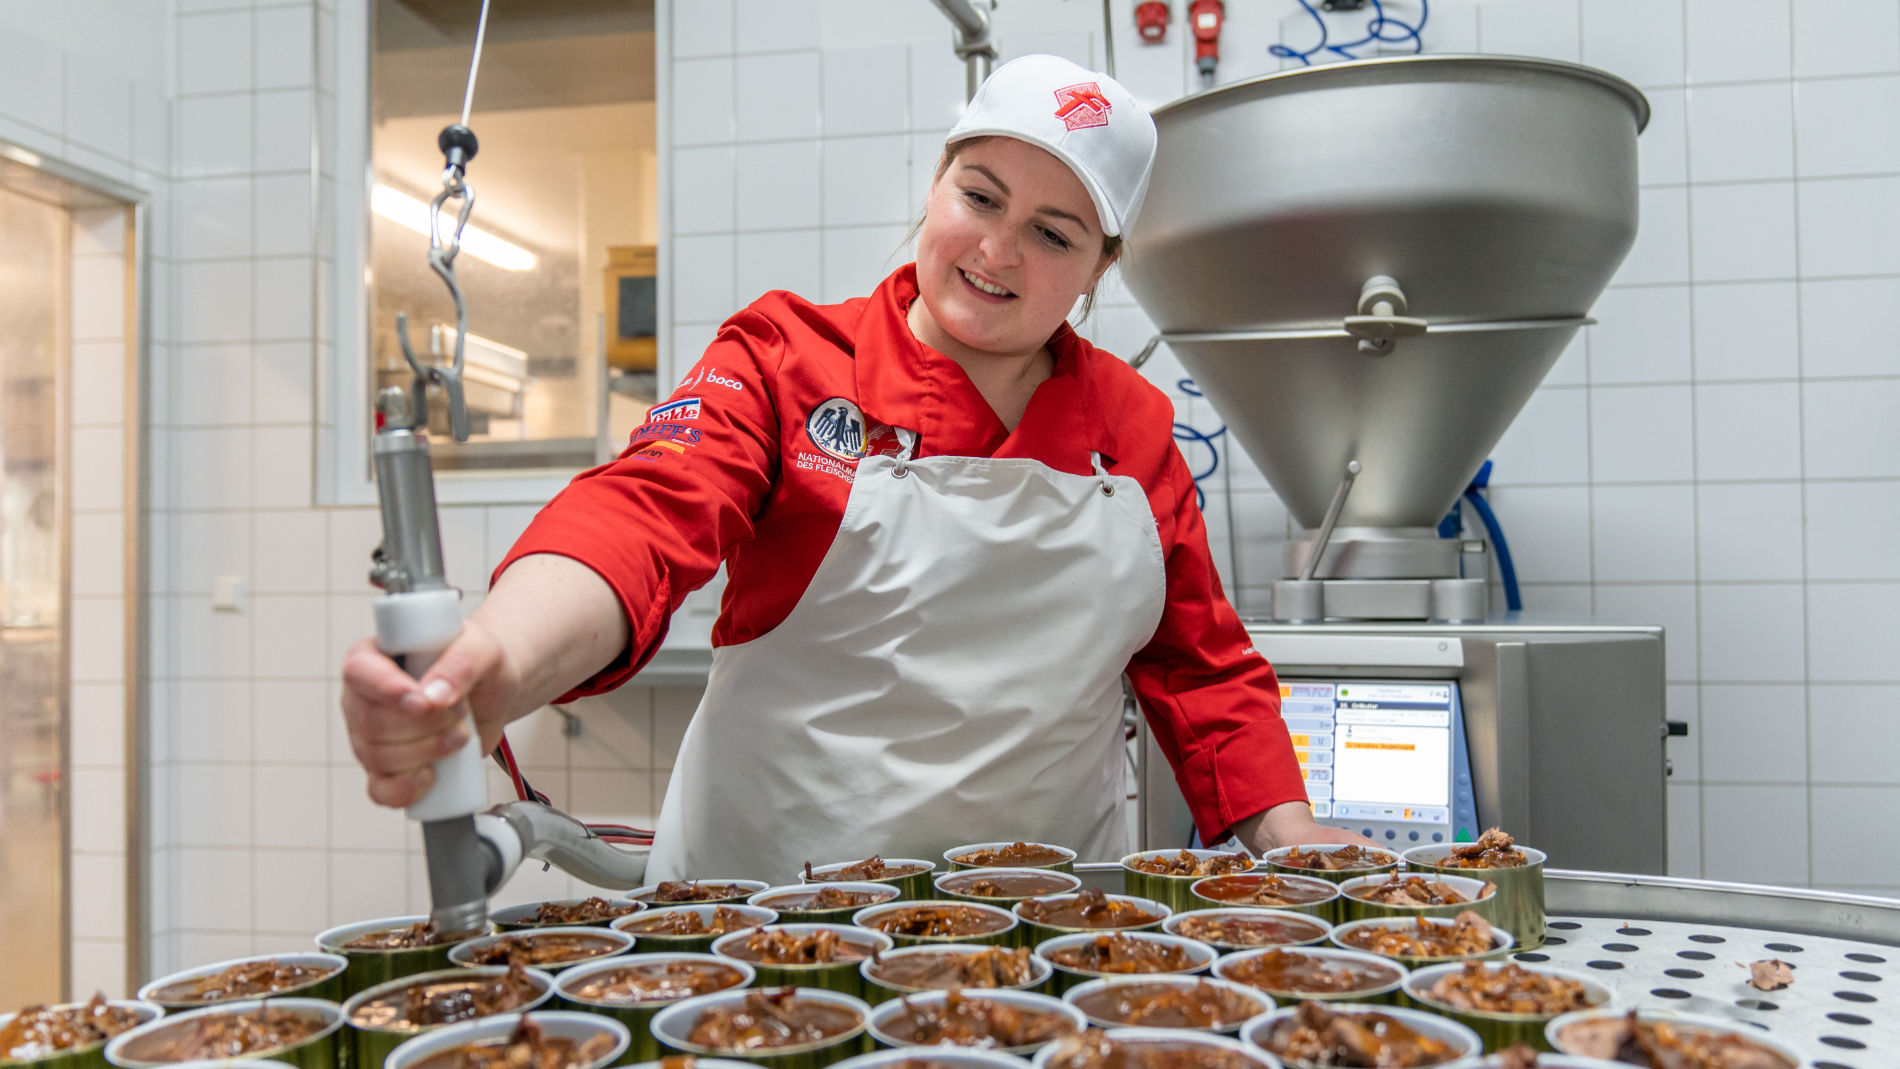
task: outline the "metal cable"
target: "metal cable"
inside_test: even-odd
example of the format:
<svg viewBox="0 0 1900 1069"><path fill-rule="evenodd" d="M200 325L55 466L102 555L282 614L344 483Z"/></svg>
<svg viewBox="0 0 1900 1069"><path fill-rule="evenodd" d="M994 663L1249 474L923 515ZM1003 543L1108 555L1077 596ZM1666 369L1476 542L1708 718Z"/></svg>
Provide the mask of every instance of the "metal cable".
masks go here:
<svg viewBox="0 0 1900 1069"><path fill-rule="evenodd" d="M478 26L460 119L461 126L467 126L470 116L480 62L484 46L486 21L489 13L490 0L483 0L478 22Z"/></svg>

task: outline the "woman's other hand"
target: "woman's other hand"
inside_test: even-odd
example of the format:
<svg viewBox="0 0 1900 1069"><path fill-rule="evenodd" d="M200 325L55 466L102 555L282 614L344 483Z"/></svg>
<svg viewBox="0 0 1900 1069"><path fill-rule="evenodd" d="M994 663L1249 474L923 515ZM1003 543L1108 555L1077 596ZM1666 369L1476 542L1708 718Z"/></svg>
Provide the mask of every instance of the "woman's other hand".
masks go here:
<svg viewBox="0 0 1900 1069"><path fill-rule="evenodd" d="M1377 846L1372 840L1349 830L1318 824L1313 820L1311 807L1304 802L1295 801L1281 804L1244 820L1235 826L1234 833L1241 843L1259 857L1270 850L1294 845L1348 845Z"/></svg>

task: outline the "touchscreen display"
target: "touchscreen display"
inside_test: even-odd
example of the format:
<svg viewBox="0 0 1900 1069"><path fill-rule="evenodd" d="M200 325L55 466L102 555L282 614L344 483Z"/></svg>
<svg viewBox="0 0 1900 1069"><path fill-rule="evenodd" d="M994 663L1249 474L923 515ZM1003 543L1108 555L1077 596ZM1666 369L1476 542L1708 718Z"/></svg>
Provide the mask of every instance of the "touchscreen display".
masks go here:
<svg viewBox="0 0 1900 1069"><path fill-rule="evenodd" d="M1371 822L1448 827L1452 822L1455 774L1461 762L1453 750L1462 744L1456 684L1447 682L1392 682L1357 680L1282 680L1282 714L1292 738L1316 818L1343 826Z"/></svg>

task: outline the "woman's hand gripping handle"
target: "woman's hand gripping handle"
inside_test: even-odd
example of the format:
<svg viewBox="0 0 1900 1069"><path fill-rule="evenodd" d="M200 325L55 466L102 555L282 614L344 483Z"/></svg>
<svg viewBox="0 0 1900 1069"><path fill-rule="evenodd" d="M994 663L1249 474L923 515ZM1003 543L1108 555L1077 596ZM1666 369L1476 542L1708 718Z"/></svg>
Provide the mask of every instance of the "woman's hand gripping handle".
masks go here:
<svg viewBox="0 0 1900 1069"><path fill-rule="evenodd" d="M472 812L486 807L481 760L499 741L506 724L543 706L626 650L630 633L614 592L594 571L568 558L542 554L520 559L502 575L470 620L460 620L452 590L433 595L440 600L411 609L397 599L421 597L426 593L390 595L377 601L378 638L357 641L344 661L342 705L354 755L367 772L369 798L385 807L438 806L435 788L453 765L457 776L458 805L440 810ZM474 773L465 781L458 777L464 768Z"/></svg>
<svg viewBox="0 0 1900 1069"><path fill-rule="evenodd" d="M390 594L375 602L376 644L384 655L399 663L404 673L420 683L460 636L464 627L459 608L459 593L451 588ZM408 803L408 817L424 823L471 815L487 806L482 745L464 702L457 701L445 711L452 712L446 737L438 734L432 775L423 777L418 770L390 769L395 772L407 771L421 796ZM434 699L461 698L453 681L437 677L418 687L424 706L448 704ZM406 694L397 704L415 705ZM430 751L426 747L414 756L426 756ZM358 735L352 723L353 740ZM387 803L400 804L394 797ZM373 777L379 770L370 768Z"/></svg>

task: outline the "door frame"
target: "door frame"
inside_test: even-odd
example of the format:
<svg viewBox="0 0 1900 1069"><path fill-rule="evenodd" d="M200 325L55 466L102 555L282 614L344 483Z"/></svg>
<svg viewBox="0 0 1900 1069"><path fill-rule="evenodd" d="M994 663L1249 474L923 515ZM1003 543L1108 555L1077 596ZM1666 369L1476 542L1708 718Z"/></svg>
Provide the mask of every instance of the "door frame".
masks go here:
<svg viewBox="0 0 1900 1069"><path fill-rule="evenodd" d="M126 212L124 310L125 358L122 420L123 614L124 833L125 973L128 994L141 984L146 968L150 927L149 740L149 515L151 198L149 193L122 181L0 139L0 188L72 211L118 207ZM71 659L72 491L71 437L72 413L71 245L68 241L66 293L68 308L63 321L56 402L61 408L57 454L62 465L60 496L62 636L60 758L61 881L60 954L61 998L71 1000L73 975Z"/></svg>

